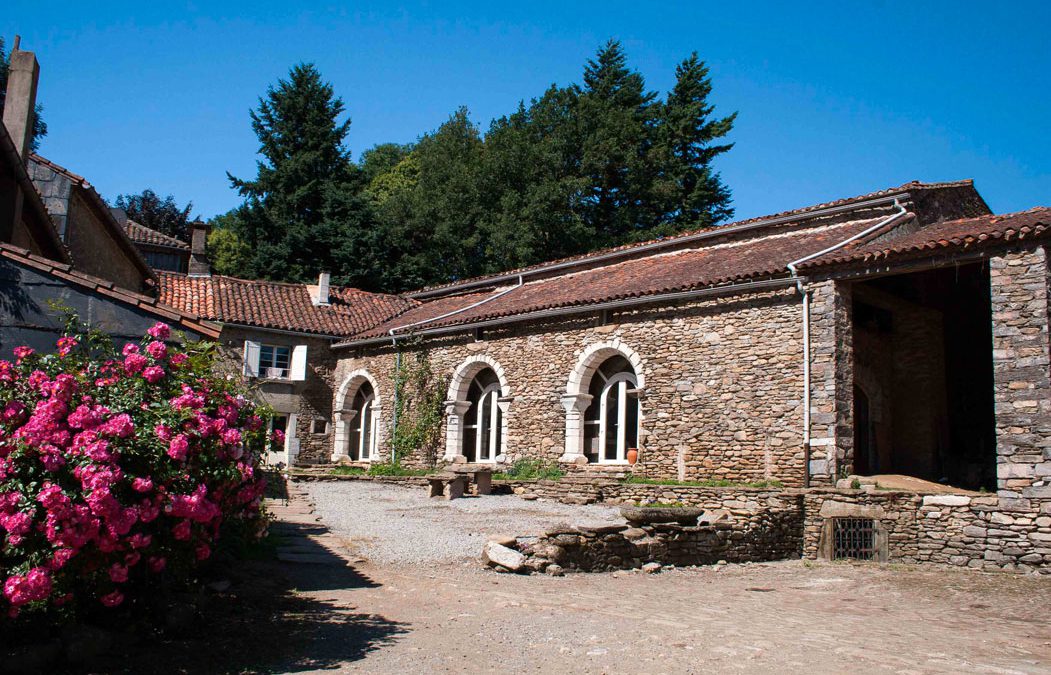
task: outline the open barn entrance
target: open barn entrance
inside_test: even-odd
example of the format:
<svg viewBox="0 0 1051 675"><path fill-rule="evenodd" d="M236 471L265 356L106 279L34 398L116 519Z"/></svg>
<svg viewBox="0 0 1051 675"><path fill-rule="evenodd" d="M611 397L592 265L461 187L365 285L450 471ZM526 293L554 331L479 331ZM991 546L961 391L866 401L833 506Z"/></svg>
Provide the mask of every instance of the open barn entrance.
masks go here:
<svg viewBox="0 0 1051 675"><path fill-rule="evenodd" d="M996 489L996 469L989 269L983 264L971 264L879 278L853 284L854 408L854 473L862 475L903 474L967 489Z"/></svg>

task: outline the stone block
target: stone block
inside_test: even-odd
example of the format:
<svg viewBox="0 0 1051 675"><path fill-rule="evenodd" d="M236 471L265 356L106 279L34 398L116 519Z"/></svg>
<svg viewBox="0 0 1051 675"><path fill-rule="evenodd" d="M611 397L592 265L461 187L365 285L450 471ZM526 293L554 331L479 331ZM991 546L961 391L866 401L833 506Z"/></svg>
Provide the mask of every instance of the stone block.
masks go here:
<svg viewBox="0 0 1051 675"><path fill-rule="evenodd" d="M521 570L526 565L526 557L521 553L506 546L491 541L487 542L483 550L483 561L490 566L498 566L514 572Z"/></svg>
<svg viewBox="0 0 1051 675"><path fill-rule="evenodd" d="M926 506L966 506L971 504L971 497L963 495L924 495L922 503Z"/></svg>

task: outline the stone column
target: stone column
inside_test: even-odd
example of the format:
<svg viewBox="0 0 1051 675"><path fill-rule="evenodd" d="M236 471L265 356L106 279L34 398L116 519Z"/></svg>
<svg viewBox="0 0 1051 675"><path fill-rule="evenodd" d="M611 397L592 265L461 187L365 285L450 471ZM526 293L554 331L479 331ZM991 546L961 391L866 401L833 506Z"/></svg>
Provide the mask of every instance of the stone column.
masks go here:
<svg viewBox="0 0 1051 675"><path fill-rule="evenodd" d="M850 285L842 282L826 281L810 286L810 374L811 384L810 407L810 457L809 470L812 482L819 484L834 482L838 472L853 470L853 356L852 297Z"/></svg>
<svg viewBox="0 0 1051 675"><path fill-rule="evenodd" d="M1039 247L1032 250L1009 253L989 259L993 342L994 394L996 419L998 492L1003 508L1036 509L1033 500L1051 500L1051 393L1048 322L1048 269L1046 248Z"/></svg>
<svg viewBox="0 0 1051 675"><path fill-rule="evenodd" d="M559 461L570 463L587 463L583 445L583 433L584 413L594 397L585 393L580 394L567 394L561 397L561 401L566 413L566 426L565 451Z"/></svg>
<svg viewBox="0 0 1051 675"><path fill-rule="evenodd" d="M348 447L349 431L349 426L357 416L357 411L351 410L336 413L333 420L334 430L334 438L333 451L331 457L332 462L336 462L341 459L349 457Z"/></svg>
<svg viewBox="0 0 1051 675"><path fill-rule="evenodd" d="M444 462L454 462L459 458L463 457L462 449L463 439L463 417L470 407L470 401L448 401L444 403L447 415L446 434L446 448L443 458Z"/></svg>

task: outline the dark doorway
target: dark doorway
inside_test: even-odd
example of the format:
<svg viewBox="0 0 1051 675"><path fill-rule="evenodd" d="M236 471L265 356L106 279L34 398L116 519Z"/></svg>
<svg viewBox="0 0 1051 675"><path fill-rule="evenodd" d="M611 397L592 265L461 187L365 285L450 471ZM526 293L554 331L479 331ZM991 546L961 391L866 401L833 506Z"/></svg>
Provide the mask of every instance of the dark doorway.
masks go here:
<svg viewBox="0 0 1051 675"><path fill-rule="evenodd" d="M903 474L967 489L995 489L996 468L991 319L988 268L982 263L889 276L853 284L854 365L854 472L862 474Z"/></svg>

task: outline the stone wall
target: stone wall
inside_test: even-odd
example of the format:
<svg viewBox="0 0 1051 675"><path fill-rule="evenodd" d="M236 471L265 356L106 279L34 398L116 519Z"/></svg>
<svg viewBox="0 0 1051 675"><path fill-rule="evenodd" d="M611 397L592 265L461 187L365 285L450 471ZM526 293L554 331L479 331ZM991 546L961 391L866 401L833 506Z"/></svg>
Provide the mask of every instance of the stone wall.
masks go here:
<svg viewBox="0 0 1051 675"><path fill-rule="evenodd" d="M993 326L994 391L996 414L998 492L1004 506L1013 510L1051 512L1051 356L1049 352L1048 317L1049 272L1046 249L1042 247L990 258L990 278Z"/></svg>
<svg viewBox="0 0 1051 675"><path fill-rule="evenodd" d="M853 337L851 313L852 307L851 286L833 280L810 285L810 370L811 374L809 463L807 467L813 484L830 484L839 476L841 467L851 467L853 454Z"/></svg>
<svg viewBox="0 0 1051 675"><path fill-rule="evenodd" d="M800 299L794 289L628 311L535 324L504 327L473 336L460 335L427 341L423 346L405 346L405 359L424 349L434 371L447 382L466 364L484 359L498 365L506 381L506 420L505 463L525 456L557 461L566 451L567 410L563 402L571 376L585 352L601 345L636 359L643 391L639 462L632 469L642 475L683 479L778 480L789 486L804 483L804 456L802 446L802 348ZM381 424L389 430L394 353L388 345L365 349L341 351L336 380L342 383L350 374L365 371L375 380L380 399ZM431 457L417 457L415 462L428 463ZM380 454L390 453L383 441Z"/></svg>
<svg viewBox="0 0 1051 675"><path fill-rule="evenodd" d="M806 492L803 498L803 511L805 515L803 553L808 558L827 557L826 520L837 517L873 518L887 535L885 559L891 562L928 563L986 569L1051 573L1051 511L1024 513L1004 511L996 495L966 494L922 495L913 493L882 491L871 492L815 489Z"/></svg>
<svg viewBox="0 0 1051 675"><path fill-rule="evenodd" d="M298 453L295 459L295 464L315 464L329 462L332 451L333 426L332 422L333 378L337 357L330 347L331 341L327 338L289 334L262 329L225 324L219 340L224 358L231 373L242 377L244 346L246 340L285 346L307 345L307 365L306 380L298 382L257 378L249 379L248 384L254 389L257 399L271 406L276 412L287 415L296 414L296 439L298 443ZM322 420L326 423L324 433L314 433L313 420Z"/></svg>

